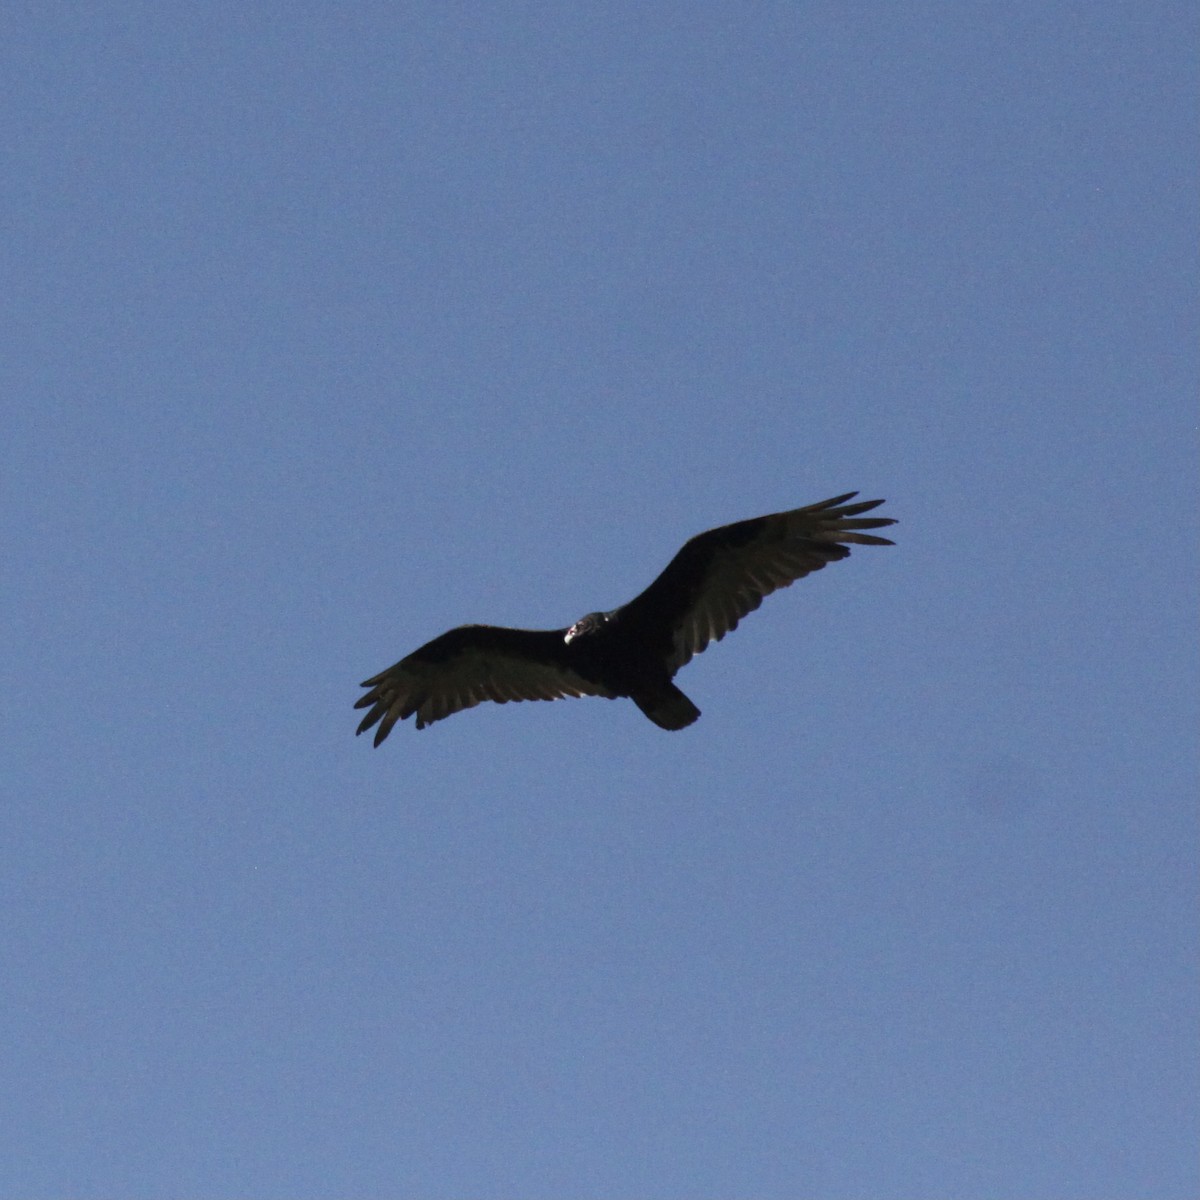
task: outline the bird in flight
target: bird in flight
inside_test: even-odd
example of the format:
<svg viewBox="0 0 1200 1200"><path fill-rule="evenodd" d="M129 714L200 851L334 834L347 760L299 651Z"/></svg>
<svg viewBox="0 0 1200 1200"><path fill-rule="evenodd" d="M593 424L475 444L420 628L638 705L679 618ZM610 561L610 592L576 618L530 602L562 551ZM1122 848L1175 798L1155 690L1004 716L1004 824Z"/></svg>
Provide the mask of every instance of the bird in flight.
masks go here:
<svg viewBox="0 0 1200 1200"><path fill-rule="evenodd" d="M849 503L859 493L850 492L809 506L717 527L690 539L649 587L622 608L588 614L567 629L541 631L468 624L447 631L360 685L369 690L356 701L355 709L368 709L357 730L358 735L376 726L374 745L379 746L397 722L415 714L417 730L487 700L499 703L586 696L629 697L652 722L666 730L679 730L695 722L701 712L672 681L678 671L713 641L720 640L770 593L849 555L848 544L891 545L892 541L865 531L895 524L894 519L862 516L882 504L882 499Z"/></svg>

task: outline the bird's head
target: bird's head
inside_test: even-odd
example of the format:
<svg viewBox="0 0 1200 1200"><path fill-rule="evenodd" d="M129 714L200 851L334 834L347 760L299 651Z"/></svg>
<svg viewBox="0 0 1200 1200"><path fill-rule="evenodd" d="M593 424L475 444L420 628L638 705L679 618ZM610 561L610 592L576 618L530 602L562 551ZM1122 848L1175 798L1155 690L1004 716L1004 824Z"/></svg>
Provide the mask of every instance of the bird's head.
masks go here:
<svg viewBox="0 0 1200 1200"><path fill-rule="evenodd" d="M596 632L604 626L609 620L609 614L600 612L594 612L583 617L568 629L564 638L565 644L570 644L575 638Z"/></svg>

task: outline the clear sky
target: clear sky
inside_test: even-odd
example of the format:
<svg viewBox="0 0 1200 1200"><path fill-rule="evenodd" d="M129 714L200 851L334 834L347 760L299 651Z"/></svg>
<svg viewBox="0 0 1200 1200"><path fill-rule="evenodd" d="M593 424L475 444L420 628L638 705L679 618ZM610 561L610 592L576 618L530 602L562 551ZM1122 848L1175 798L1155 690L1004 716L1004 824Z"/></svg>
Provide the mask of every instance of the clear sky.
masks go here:
<svg viewBox="0 0 1200 1200"><path fill-rule="evenodd" d="M157 1198L1192 1200L1199 1192L1197 481L1198 8L1192 3L141 3L9 4L0 20L2 708L0 770L0 1197ZM705 715L685 732L662 733L625 700L484 706L420 733L405 722L379 751L355 735L357 683L450 626L470 621L552 628L633 597L692 533L854 489L886 499L897 547L869 548L776 596L678 677Z"/></svg>

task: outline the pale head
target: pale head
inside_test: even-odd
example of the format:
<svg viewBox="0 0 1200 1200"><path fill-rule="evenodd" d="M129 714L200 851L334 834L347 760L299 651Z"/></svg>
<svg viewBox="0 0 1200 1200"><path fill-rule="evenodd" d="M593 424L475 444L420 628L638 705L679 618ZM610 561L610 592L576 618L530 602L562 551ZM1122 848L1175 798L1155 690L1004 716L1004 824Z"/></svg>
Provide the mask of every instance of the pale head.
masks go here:
<svg viewBox="0 0 1200 1200"><path fill-rule="evenodd" d="M565 644L570 644L575 638L585 635L595 633L605 625L609 619L609 614L601 612L594 612L583 617L568 629L564 638Z"/></svg>

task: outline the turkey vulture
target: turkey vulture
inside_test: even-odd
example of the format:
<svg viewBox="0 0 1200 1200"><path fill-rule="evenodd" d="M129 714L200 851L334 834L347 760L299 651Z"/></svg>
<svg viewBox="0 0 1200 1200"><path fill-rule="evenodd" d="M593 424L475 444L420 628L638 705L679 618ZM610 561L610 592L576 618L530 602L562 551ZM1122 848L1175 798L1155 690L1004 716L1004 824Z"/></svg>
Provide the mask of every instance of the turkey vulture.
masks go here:
<svg viewBox="0 0 1200 1200"><path fill-rule="evenodd" d="M360 734L378 724L373 743L378 747L397 722L415 714L417 730L484 701L550 700L571 696L629 697L652 722L666 730L681 730L700 717L700 710L671 682L677 672L712 641L719 640L770 593L849 555L846 543L892 545L890 540L863 531L895 524L893 519L861 516L884 502L876 500L846 504L859 493L853 491L809 506L715 528L690 539L647 590L619 609L588 614L567 629L538 631L470 624L449 630L360 686L370 689L353 707L368 710L357 729Z"/></svg>

